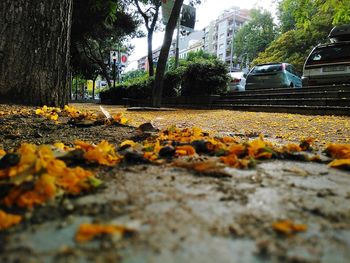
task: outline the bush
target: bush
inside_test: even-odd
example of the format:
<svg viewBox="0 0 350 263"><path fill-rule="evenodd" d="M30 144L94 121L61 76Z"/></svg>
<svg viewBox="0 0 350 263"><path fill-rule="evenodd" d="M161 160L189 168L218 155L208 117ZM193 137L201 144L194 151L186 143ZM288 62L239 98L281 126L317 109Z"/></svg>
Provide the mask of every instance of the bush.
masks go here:
<svg viewBox="0 0 350 263"><path fill-rule="evenodd" d="M126 89L122 88L119 88L117 85L117 87L104 90L100 92L100 96L101 102L106 104L115 103L119 102L122 103L122 98L125 98L126 96Z"/></svg>
<svg viewBox="0 0 350 263"><path fill-rule="evenodd" d="M152 90L154 83L154 77L148 78L150 77L146 76L139 79L139 80L129 84L129 85L124 86L127 92L126 96L127 98L136 99L143 99L150 98L152 94Z"/></svg>
<svg viewBox="0 0 350 263"><path fill-rule="evenodd" d="M173 97L178 96L179 92L180 85L182 84L183 75L186 68L184 67L180 67L176 69L166 72L165 76L164 77L163 96L164 97Z"/></svg>
<svg viewBox="0 0 350 263"><path fill-rule="evenodd" d="M179 95L180 91L182 96L222 94L226 91L228 78L225 64L216 59L211 59L197 58L192 61L186 63L186 65L178 67L177 69L166 72L164 78L163 97L174 97ZM114 88L104 91L100 93L102 103L123 103L123 98L136 99L146 99L151 98L154 81L154 77L149 78L147 74L139 77L128 80ZM179 89L181 85L181 91Z"/></svg>
<svg viewBox="0 0 350 263"><path fill-rule="evenodd" d="M100 94L101 102L104 103L123 103L123 98L136 99L142 99L151 98L152 90L154 82L154 77L150 78L147 76L143 76L137 78L131 79L123 83L119 84L114 88L109 89L101 92Z"/></svg>
<svg viewBox="0 0 350 263"><path fill-rule="evenodd" d="M225 92L227 85L228 80L227 71L226 67L224 63L218 60L207 60L203 59L202 60L198 60L189 63L183 75L183 79L181 95L185 96L200 95L206 95L221 94Z"/></svg>

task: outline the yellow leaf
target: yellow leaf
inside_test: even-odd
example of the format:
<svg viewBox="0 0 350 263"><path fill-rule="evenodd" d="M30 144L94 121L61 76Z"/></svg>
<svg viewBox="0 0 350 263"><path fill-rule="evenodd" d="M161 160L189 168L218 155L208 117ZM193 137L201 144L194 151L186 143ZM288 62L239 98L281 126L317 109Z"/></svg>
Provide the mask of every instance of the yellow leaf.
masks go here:
<svg viewBox="0 0 350 263"><path fill-rule="evenodd" d="M287 219L288 220L283 220L275 222L272 225L273 229L280 233L285 235L290 236L298 232L303 232L307 231L307 225L303 224L296 224L292 221Z"/></svg>
<svg viewBox="0 0 350 263"><path fill-rule="evenodd" d="M21 216L12 214L9 214L1 210L0 211L0 230L3 230L8 228L21 222L22 218Z"/></svg>
<svg viewBox="0 0 350 263"><path fill-rule="evenodd" d="M123 146L130 145L128 146L133 147L137 144L132 140L127 140L123 141L120 145L120 147L125 147Z"/></svg>
<svg viewBox="0 0 350 263"><path fill-rule="evenodd" d="M350 144L331 144L326 148L326 152L333 158L340 159L350 159Z"/></svg>
<svg viewBox="0 0 350 263"><path fill-rule="evenodd" d="M348 159L339 159L333 160L330 164L329 162L329 166L334 168L349 169L350 171L350 158Z"/></svg>
<svg viewBox="0 0 350 263"><path fill-rule="evenodd" d="M190 156L195 154L196 152L194 148L192 146L188 145L184 145L182 146L177 146L176 149L176 155L179 156Z"/></svg>
<svg viewBox="0 0 350 263"><path fill-rule="evenodd" d="M75 239L78 242L83 243L81 242L86 242L91 240L98 236L105 234L122 236L128 233L133 233L135 230L125 226L121 225L114 225L92 224L81 224L76 234Z"/></svg>

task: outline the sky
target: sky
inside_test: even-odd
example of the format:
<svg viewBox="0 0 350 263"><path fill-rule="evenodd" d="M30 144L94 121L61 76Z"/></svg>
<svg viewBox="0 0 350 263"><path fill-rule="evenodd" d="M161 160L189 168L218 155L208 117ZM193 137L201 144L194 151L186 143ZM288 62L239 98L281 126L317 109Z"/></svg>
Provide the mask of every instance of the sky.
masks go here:
<svg viewBox="0 0 350 263"><path fill-rule="evenodd" d="M265 9L269 11L274 15L276 5L274 0L202 0L202 4L196 6L196 19L195 30L201 30L208 25L212 21L216 19L224 10L234 6L236 6L242 9L250 9L255 8L260 9ZM136 47L128 59L129 65L126 70L126 71L138 68L137 67L137 60L142 57L147 55L147 38L142 38L138 39L134 39L130 42ZM158 32L154 34L152 45L153 43L153 50L162 45L164 32ZM185 4L189 1L185 0Z"/></svg>

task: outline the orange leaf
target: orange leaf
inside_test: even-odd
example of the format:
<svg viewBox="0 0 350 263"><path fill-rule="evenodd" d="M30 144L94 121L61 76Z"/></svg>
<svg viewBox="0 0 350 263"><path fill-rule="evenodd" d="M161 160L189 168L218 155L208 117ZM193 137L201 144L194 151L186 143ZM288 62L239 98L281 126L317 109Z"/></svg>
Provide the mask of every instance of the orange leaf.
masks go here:
<svg viewBox="0 0 350 263"><path fill-rule="evenodd" d="M340 159L350 159L350 144L331 144L326 148L326 152L333 158Z"/></svg>
<svg viewBox="0 0 350 263"><path fill-rule="evenodd" d="M12 214L9 214L1 210L0 211L0 230L6 229L12 226L21 222L22 218L21 216Z"/></svg>
<svg viewBox="0 0 350 263"><path fill-rule="evenodd" d="M307 225L303 224L296 224L292 221L287 219L288 220L283 220L275 222L272 225L273 229L282 234L289 236L294 234L298 232L305 232L307 229Z"/></svg>
<svg viewBox="0 0 350 263"><path fill-rule="evenodd" d="M330 163L329 164L330 167L336 168L349 169L350 171L350 159L337 159L335 160L334 160Z"/></svg>
<svg viewBox="0 0 350 263"><path fill-rule="evenodd" d="M176 149L176 156L191 156L195 154L196 152L194 148L192 146L188 145L183 145L185 146L177 146Z"/></svg>
<svg viewBox="0 0 350 263"><path fill-rule="evenodd" d="M98 236L105 234L110 234L114 235L116 234L122 236L127 233L133 233L134 231L135 230L122 225L113 225L91 224L81 224L76 234L75 238L77 242L86 242L91 240Z"/></svg>
<svg viewBox="0 0 350 263"><path fill-rule="evenodd" d="M77 140L73 143L78 147L76 148L80 148L86 151L91 150L95 148L96 147L90 144L80 140Z"/></svg>
<svg viewBox="0 0 350 263"><path fill-rule="evenodd" d="M245 152L245 147L241 144L235 144L231 146L230 146L229 150L228 150L230 154L235 154L233 155L239 156Z"/></svg>
<svg viewBox="0 0 350 263"><path fill-rule="evenodd" d="M302 151L302 149L298 144L292 143L287 144L285 147L287 150L287 151L292 152L298 152Z"/></svg>

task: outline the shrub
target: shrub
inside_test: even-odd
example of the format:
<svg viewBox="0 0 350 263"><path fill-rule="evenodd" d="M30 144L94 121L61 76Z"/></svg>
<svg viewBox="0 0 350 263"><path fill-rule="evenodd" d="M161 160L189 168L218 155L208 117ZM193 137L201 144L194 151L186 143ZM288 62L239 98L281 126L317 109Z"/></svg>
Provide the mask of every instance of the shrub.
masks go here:
<svg viewBox="0 0 350 263"><path fill-rule="evenodd" d="M185 96L200 95L204 95L221 94L225 92L228 80L227 71L225 64L218 60L208 60L202 59L189 63L183 75L183 79L181 95Z"/></svg>
<svg viewBox="0 0 350 263"><path fill-rule="evenodd" d="M100 92L101 103L123 103L123 98L136 99L143 99L150 98L152 93L152 89L154 82L154 77L150 78L145 75L140 77L132 79L117 85L116 87Z"/></svg>
<svg viewBox="0 0 350 263"><path fill-rule="evenodd" d="M146 76L139 79L139 80L129 84L125 88L127 92L126 96L127 98L136 99L143 99L150 98L152 94L152 90L154 83L154 77L148 78L150 77Z"/></svg>
<svg viewBox="0 0 350 263"><path fill-rule="evenodd" d="M186 68L184 67L178 67L177 69L166 72L165 76L164 77L163 96L164 97L173 97L178 96L179 92L180 85L182 84L183 75Z"/></svg>
<svg viewBox="0 0 350 263"><path fill-rule="evenodd" d="M117 85L117 87L104 90L100 92L100 96L101 102L106 104L115 103L119 102L122 103L122 98L125 98L126 96L126 89L122 87L118 87Z"/></svg>

